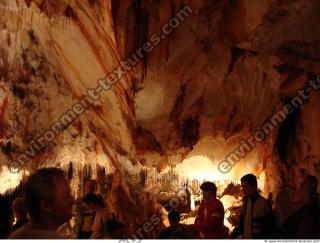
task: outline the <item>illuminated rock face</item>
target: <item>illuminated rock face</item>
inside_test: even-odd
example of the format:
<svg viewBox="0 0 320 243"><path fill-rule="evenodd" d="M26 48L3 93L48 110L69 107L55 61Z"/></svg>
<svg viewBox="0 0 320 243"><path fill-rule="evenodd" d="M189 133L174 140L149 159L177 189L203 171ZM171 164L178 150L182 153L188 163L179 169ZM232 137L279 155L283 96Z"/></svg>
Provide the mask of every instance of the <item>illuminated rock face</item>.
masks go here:
<svg viewBox="0 0 320 243"><path fill-rule="evenodd" d="M108 90L103 90L89 108L42 149L28 150L29 159L23 164L23 168L29 171L40 166L50 166L59 165L66 168L71 161L76 172L73 175L75 187L81 182L83 165L92 164L94 176L99 170L96 165L103 167L106 174L119 173L121 179L114 183L113 201L117 201L117 191L123 197L128 197L128 203L122 207L130 209L135 183L123 175L140 174L142 169L149 170L156 168L158 172L169 166L175 166L185 160L195 161L194 167L203 168L202 161L212 163L212 175L219 175L218 164L239 146L241 141L253 135L265 125L283 106L320 73L320 25L319 1L314 0L274 1L204 1L194 0L156 1L58 0L0 0L0 36L0 158L3 165L14 160L78 102L99 85L98 81L118 66L119 62L128 58L155 33L160 33L162 26L185 5L192 9L173 33L164 37L152 51L145 55L139 63ZM320 104L319 91L313 90L308 99L285 118L279 118L263 141L256 143L253 151L237 162L230 172L222 176L237 181L245 173L252 172L262 180L264 194L275 193L284 187L297 187L304 171L320 177L319 110ZM152 186L144 185L139 176L139 184L151 190ZM3 166L2 173L7 173Z"/></svg>

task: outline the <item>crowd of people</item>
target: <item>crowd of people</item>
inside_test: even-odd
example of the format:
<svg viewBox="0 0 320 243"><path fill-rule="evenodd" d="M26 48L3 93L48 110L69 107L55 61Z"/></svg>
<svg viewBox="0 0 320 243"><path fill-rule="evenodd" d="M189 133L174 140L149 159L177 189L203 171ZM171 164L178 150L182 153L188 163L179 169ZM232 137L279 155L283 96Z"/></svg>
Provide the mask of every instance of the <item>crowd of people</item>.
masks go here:
<svg viewBox="0 0 320 243"><path fill-rule="evenodd" d="M73 215L75 220L73 227L73 238L82 239L117 239L132 238L125 234L125 225L97 192L97 184L95 180L90 180L86 182L84 195L75 200L73 196L68 182L63 171L58 168L43 168L29 176L23 188L23 197L17 197L12 204L12 209L15 222L6 230L10 231L8 239L61 239L66 238L57 232L62 225L69 224ZM222 203L217 197L217 186L211 182L204 182L200 187L203 197L198 209L193 227L195 233L194 237L200 239L221 239L225 238L238 239L267 239L272 238L295 239L314 239L319 238L320 213L317 189L317 177L310 175L306 175L299 189L291 199L295 210L281 225L277 225L271 201L260 195L257 184L257 178L252 174L247 174L241 178L241 186L243 194L243 201L240 218L234 230L230 232L224 224L225 209ZM189 228L180 223L180 214L177 209L169 209L168 217L170 225L153 238L166 239L186 239L190 238ZM6 238L2 231L1 238Z"/></svg>

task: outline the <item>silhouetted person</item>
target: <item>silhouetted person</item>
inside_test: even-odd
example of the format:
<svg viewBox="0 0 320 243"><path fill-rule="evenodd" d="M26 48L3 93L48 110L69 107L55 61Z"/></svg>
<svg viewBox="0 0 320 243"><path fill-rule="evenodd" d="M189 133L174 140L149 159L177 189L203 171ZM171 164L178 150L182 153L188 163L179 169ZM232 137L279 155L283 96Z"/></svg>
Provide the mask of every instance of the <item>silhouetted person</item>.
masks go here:
<svg viewBox="0 0 320 243"><path fill-rule="evenodd" d="M214 183L210 182L204 182L200 187L203 193L203 199L198 210L196 219L195 220L195 226L198 231L199 238L204 239L219 239L223 238L224 234L224 209L223 205L220 200L217 199L216 196L217 189Z"/></svg>
<svg viewBox="0 0 320 243"><path fill-rule="evenodd" d="M23 198L19 197L18 197L13 201L12 206L12 208L13 214L16 220L15 224L12 226L12 230L14 231L20 228L26 223L29 221L27 216L28 212L27 211L27 207Z"/></svg>
<svg viewBox="0 0 320 243"><path fill-rule="evenodd" d="M107 208L106 208L101 197L98 196L94 194L92 194L88 193L83 199L83 201L86 207L90 210L95 212L95 216L94 221L92 228L92 233L90 238L93 239L102 239L105 235L106 234L104 226L105 226L105 222L115 218L111 211Z"/></svg>
<svg viewBox="0 0 320 243"><path fill-rule="evenodd" d="M105 235L101 238L106 239L124 239L124 226L120 221L113 219L109 220L104 223Z"/></svg>
<svg viewBox="0 0 320 243"><path fill-rule="evenodd" d="M72 207L75 201L71 193L69 185L62 170L57 168L45 168L39 170L30 176L29 177L24 187L24 197L30 217L30 222L26 224L11 234L9 238L14 239L59 239L63 238L56 232L58 227L67 221L71 219Z"/></svg>
<svg viewBox="0 0 320 243"><path fill-rule="evenodd" d="M291 199L296 211L285 221L280 230L280 238L289 239L313 239L317 238L318 231L317 226L317 219L318 221L317 213L318 213L315 209L314 199L311 187L303 185L297 192L295 192Z"/></svg>
<svg viewBox="0 0 320 243"><path fill-rule="evenodd" d="M8 238L9 235L12 230L11 225L12 223L11 214L9 202L4 196L0 195L0 239L4 239Z"/></svg>
<svg viewBox="0 0 320 243"><path fill-rule="evenodd" d="M87 209L84 205L83 201L83 197L84 196L80 197L76 200L76 220L74 228L74 233L77 239L90 239L92 232L92 228L94 221L95 214L94 211L91 211ZM96 194L97 188L97 182L92 179L85 182L84 195L88 194L88 193L92 194Z"/></svg>
<svg viewBox="0 0 320 243"><path fill-rule="evenodd" d="M306 175L305 175L300 187L300 189L304 190L309 194L310 202L308 203L312 209L314 218L317 224L319 233L320 235L320 203L319 194L317 193L318 181L316 177L312 175L308 174Z"/></svg>
<svg viewBox="0 0 320 243"><path fill-rule="evenodd" d="M242 190L244 195L242 208L239 225L235 228L231 235L231 238L258 239L265 239L271 237L274 232L275 234L275 226L274 217L271 206L268 200L263 197L258 193L257 182L256 177L252 174L247 174L241 178L241 184Z"/></svg>
<svg viewBox="0 0 320 243"><path fill-rule="evenodd" d="M173 210L172 209L168 215L170 226L161 232L158 238L161 239L185 239L187 238L186 233L186 231L183 225L181 224L180 223L180 213L177 211Z"/></svg>

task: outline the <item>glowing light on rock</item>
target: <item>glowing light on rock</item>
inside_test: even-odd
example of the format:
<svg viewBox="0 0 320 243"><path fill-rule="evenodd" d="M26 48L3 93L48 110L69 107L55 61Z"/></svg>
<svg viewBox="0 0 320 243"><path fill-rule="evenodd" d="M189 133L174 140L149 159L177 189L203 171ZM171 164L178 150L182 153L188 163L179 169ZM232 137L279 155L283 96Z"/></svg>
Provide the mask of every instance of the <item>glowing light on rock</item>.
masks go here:
<svg viewBox="0 0 320 243"><path fill-rule="evenodd" d="M242 202L241 198L237 198L233 196L229 195L225 195L221 198L220 199L224 206L225 210L225 218L224 222L225 226L229 228L229 229L231 232L234 228L234 226L230 223L228 219L231 215L231 211L230 208L236 207L240 207L242 203Z"/></svg>
<svg viewBox="0 0 320 243"><path fill-rule="evenodd" d="M190 197L191 199L191 210L194 211L195 211L195 203L193 194L192 193Z"/></svg>
<svg viewBox="0 0 320 243"><path fill-rule="evenodd" d="M30 174L26 171L21 171L16 173L12 173L8 168L7 166L2 166L2 168L0 174L0 194L2 194L14 189L15 188L19 185L23 177L24 176Z"/></svg>
<svg viewBox="0 0 320 243"><path fill-rule="evenodd" d="M176 169L177 175L178 173L180 177L187 179L191 181L196 178L199 182L206 181L231 181L231 178L233 178L233 173L231 172L227 174L222 174L222 173L218 171L218 168L214 161L205 156L193 156L184 160L181 164L177 165Z"/></svg>
<svg viewBox="0 0 320 243"><path fill-rule="evenodd" d="M227 228L228 226L229 231L232 232L232 231L235 227L227 220L231 215L231 214L230 210L226 210L225 213L225 217L224 224Z"/></svg>
<svg viewBox="0 0 320 243"><path fill-rule="evenodd" d="M60 162L59 166L62 167L67 166L72 161L75 167L75 168L80 167L82 167L86 165L91 165L93 170L93 174L95 175L96 173L95 169L97 164L98 165L102 167L105 167L107 173L111 173L115 171L108 157L102 152L96 153L84 152L81 148L81 146L73 146L71 147L64 147L60 150L58 155L55 159L55 161Z"/></svg>

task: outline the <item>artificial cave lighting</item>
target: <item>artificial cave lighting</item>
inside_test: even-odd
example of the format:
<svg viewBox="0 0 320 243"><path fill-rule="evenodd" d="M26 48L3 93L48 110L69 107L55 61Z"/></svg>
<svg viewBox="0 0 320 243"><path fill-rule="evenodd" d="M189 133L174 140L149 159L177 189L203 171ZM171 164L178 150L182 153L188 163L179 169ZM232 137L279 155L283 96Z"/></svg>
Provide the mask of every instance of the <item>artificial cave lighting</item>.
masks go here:
<svg viewBox="0 0 320 243"><path fill-rule="evenodd" d="M21 170L17 172L13 173L12 172L8 167L9 166L3 166L1 167L0 178L0 194L5 194L3 193L9 192L16 188L21 182L23 178L29 175L29 172L27 171Z"/></svg>
<svg viewBox="0 0 320 243"><path fill-rule="evenodd" d="M233 173L225 174L221 173L218 169L217 164L213 161L205 156L192 156L182 161L180 165L179 163L174 170L182 180L187 180L191 182L196 179L199 183L206 181L211 181L217 183L217 186L220 190L220 184L225 186L230 183L237 182L233 178Z"/></svg>

